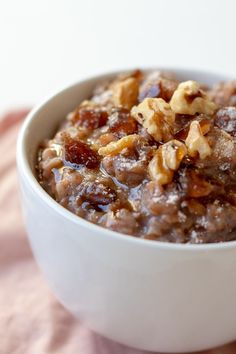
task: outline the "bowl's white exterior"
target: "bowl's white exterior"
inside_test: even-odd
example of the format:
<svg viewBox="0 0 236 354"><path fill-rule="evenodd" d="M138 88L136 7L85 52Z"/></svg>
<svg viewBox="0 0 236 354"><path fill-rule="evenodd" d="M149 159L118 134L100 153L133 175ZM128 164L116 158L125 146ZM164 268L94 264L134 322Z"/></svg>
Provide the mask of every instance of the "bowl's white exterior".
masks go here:
<svg viewBox="0 0 236 354"><path fill-rule="evenodd" d="M40 187L34 176L34 163L36 149L41 140L52 135L58 122L83 99L90 93L93 85L106 76L101 76L74 85L54 96L30 113L22 128L18 141L17 158L22 194L23 206L27 228L34 254L45 276L58 299L75 315L100 334L127 345L142 349L165 352L185 352L205 349L223 344L236 339L236 242L211 245L176 245L138 239L106 230L77 217L59 205ZM181 79L195 78L206 83L211 83L222 78L216 75L193 71L176 70Z"/></svg>

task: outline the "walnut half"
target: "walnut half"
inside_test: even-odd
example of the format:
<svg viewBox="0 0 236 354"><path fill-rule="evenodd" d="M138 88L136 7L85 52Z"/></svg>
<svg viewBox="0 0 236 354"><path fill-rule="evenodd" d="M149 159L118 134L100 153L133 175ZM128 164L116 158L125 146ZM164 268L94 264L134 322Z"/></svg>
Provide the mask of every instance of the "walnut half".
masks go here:
<svg viewBox="0 0 236 354"><path fill-rule="evenodd" d="M163 99L159 98L145 98L138 106L134 106L131 111L131 115L145 128L146 128L148 133L158 142L164 142L169 141L172 137L172 129L175 119L175 115L172 111L169 104L164 101Z"/></svg>
<svg viewBox="0 0 236 354"><path fill-rule="evenodd" d="M170 101L170 105L172 110L176 113L181 114L193 115L197 113L213 114L216 109L216 105L210 99L205 92L201 90L200 86L197 82L193 81L187 81L179 84L172 97Z"/></svg>
<svg viewBox="0 0 236 354"><path fill-rule="evenodd" d="M187 153L187 149L183 143L177 140L171 140L160 147L156 152L153 158L150 162L148 168L151 179L158 181L160 185L168 184L172 181L174 173L179 167L182 160Z"/></svg>

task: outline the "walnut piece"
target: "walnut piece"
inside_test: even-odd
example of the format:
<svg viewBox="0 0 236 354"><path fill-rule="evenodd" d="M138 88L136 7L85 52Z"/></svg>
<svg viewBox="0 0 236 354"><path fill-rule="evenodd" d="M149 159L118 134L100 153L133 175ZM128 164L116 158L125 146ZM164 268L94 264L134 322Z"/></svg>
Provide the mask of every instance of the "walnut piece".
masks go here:
<svg viewBox="0 0 236 354"><path fill-rule="evenodd" d="M123 81L119 81L115 83L112 85L113 101L114 105L117 106L121 106L128 109L131 109L133 105L135 105L137 101L139 90L139 84L137 79L133 77L129 77L131 78L128 78Z"/></svg>
<svg viewBox="0 0 236 354"><path fill-rule="evenodd" d="M179 167L182 160L187 153L186 146L181 142L177 140L172 140L159 147L159 148L150 162L148 168L150 176L152 180L156 180L161 185L167 184L171 182L173 178L174 173Z"/></svg>
<svg viewBox="0 0 236 354"><path fill-rule="evenodd" d="M207 139L203 134L201 127L198 121L193 121L190 126L190 127L187 138L186 137L185 143L187 147L188 151L188 153L191 157L195 157L198 152L200 159L204 159L212 153L210 152L212 152Z"/></svg>
<svg viewBox="0 0 236 354"><path fill-rule="evenodd" d="M129 135L122 138L117 141L113 141L104 147L102 147L98 150L98 154L103 156L110 155L114 155L118 154L124 149L132 147L134 143L140 137L136 134L131 134L133 135Z"/></svg>
<svg viewBox="0 0 236 354"><path fill-rule="evenodd" d="M131 111L131 115L139 122L156 141L160 142L164 142L168 141L173 138L172 133L172 129L175 119L175 115L172 111L169 104L164 101L163 99L159 98L145 98L138 106L134 106Z"/></svg>
<svg viewBox="0 0 236 354"><path fill-rule="evenodd" d="M193 115L197 113L213 114L217 107L214 102L213 103L204 91L203 91L198 83L194 81L187 81L179 84L172 97L170 101L170 105L172 110L176 113L181 114Z"/></svg>
<svg viewBox="0 0 236 354"><path fill-rule="evenodd" d="M162 150L163 160L166 166L172 170L174 170L174 171L178 169L182 160L187 153L187 149L184 143L174 139L162 145L160 149Z"/></svg>
<svg viewBox="0 0 236 354"><path fill-rule="evenodd" d="M172 181L174 172L165 166L162 155L161 151L158 149L149 164L148 167L149 174L152 180L156 180L160 185L162 185L170 183Z"/></svg>

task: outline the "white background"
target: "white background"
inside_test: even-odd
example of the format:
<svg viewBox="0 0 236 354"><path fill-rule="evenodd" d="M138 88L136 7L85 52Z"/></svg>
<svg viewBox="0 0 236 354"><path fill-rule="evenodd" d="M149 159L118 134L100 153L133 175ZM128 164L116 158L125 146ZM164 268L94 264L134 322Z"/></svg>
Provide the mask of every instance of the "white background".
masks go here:
<svg viewBox="0 0 236 354"><path fill-rule="evenodd" d="M30 0L0 0L0 112L22 105L35 104L49 94L62 87L83 77L104 71L125 67L156 66L160 65L202 68L213 71L218 71L236 76L236 0L165 0L82 0L42 0L38 1Z"/></svg>

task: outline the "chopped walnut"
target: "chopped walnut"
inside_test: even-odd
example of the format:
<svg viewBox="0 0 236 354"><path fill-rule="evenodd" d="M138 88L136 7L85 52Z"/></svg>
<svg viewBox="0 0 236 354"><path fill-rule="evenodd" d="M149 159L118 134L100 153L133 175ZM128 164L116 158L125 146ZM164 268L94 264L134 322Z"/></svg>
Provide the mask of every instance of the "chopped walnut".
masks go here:
<svg viewBox="0 0 236 354"><path fill-rule="evenodd" d="M134 143L140 137L136 134L131 134L133 135L129 135L122 138L117 141L110 142L109 144L104 147L102 147L98 150L98 154L103 156L110 155L115 155L120 153L124 149L132 147Z"/></svg>
<svg viewBox="0 0 236 354"><path fill-rule="evenodd" d="M211 154L211 149L209 145L208 141L206 137L204 137L203 132L200 125L198 121L193 121L190 126L189 132L187 137L185 141L188 151L188 153L191 157L195 157L198 152L200 159L204 159Z"/></svg>
<svg viewBox="0 0 236 354"><path fill-rule="evenodd" d="M167 184L171 182L173 178L173 174L174 172L164 165L163 159L161 151L158 149L154 156L150 162L148 166L148 170L151 178L152 180L156 180L161 185Z"/></svg>
<svg viewBox="0 0 236 354"><path fill-rule="evenodd" d="M113 101L115 106L121 106L128 109L131 109L133 105L135 105L137 101L139 90L139 84L137 79L133 77L129 77L131 78L128 78L123 81L119 81L115 83L112 87L113 97Z"/></svg>
<svg viewBox="0 0 236 354"><path fill-rule="evenodd" d="M146 98L138 106L134 106L131 111L131 115L142 125L147 129L147 131L156 141L160 142L165 141L163 142L169 141L172 137L172 129L175 119L175 115L172 111L169 104L164 101L163 99L159 98Z"/></svg>
<svg viewBox="0 0 236 354"><path fill-rule="evenodd" d="M172 170L177 170L179 167L182 160L187 153L187 150L185 144L177 140L172 140L168 142L161 146L162 153L164 162L165 162L166 166Z"/></svg>
<svg viewBox="0 0 236 354"><path fill-rule="evenodd" d="M42 141L38 150L35 168L40 185L63 207L92 223L137 237L165 242L195 244L236 240L236 82L224 83L212 88L190 81L181 83L174 77L162 72L137 71L117 75L98 85L85 100L74 109L60 125L53 138Z"/></svg>
<svg viewBox="0 0 236 354"><path fill-rule="evenodd" d="M183 143L177 140L171 140L160 147L156 152L148 167L151 179L158 181L162 185L167 184L171 182L173 178L173 174L179 167L182 160L187 153L187 149Z"/></svg>
<svg viewBox="0 0 236 354"><path fill-rule="evenodd" d="M197 113L213 114L217 107L210 99L205 92L201 90L201 86L195 81L187 81L179 84L177 89L174 93L170 101L171 108L175 113L193 115Z"/></svg>

